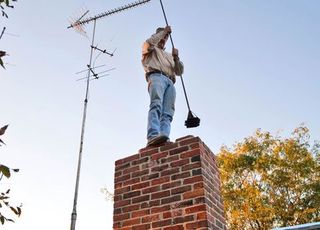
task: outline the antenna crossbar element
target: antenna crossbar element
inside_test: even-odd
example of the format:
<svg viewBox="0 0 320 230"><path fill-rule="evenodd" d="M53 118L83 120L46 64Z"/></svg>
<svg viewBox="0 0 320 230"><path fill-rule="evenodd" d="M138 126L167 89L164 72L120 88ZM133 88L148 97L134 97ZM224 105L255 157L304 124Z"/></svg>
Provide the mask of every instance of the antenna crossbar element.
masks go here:
<svg viewBox="0 0 320 230"><path fill-rule="evenodd" d="M107 54L111 57L115 56L114 55L114 52L112 53L107 52L106 49L103 50L99 48L96 46L92 46L90 47L101 52L102 53Z"/></svg>
<svg viewBox="0 0 320 230"><path fill-rule="evenodd" d="M144 4L151 1L149 0L140 0L123 6L122 6L105 12L97 15L93 17L88 18L81 21L79 20L67 27L67 28L71 28L94 21L101 18L117 13L134 7Z"/></svg>
<svg viewBox="0 0 320 230"><path fill-rule="evenodd" d="M0 35L0 39L1 39L6 29L6 27L3 27L3 29Z"/></svg>

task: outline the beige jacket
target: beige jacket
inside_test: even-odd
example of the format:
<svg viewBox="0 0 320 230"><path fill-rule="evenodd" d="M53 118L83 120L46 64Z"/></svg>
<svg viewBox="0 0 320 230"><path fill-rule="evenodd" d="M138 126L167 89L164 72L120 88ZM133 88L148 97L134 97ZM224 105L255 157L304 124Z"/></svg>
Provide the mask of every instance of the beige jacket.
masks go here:
<svg viewBox="0 0 320 230"><path fill-rule="evenodd" d="M154 34L148 39L143 43L142 52L142 64L144 69L146 73L157 70L162 72L168 76L175 80L176 75L181 76L184 70L183 64L178 57L175 61L171 53L169 53L159 48L158 49L158 44L163 37L166 35L164 31Z"/></svg>

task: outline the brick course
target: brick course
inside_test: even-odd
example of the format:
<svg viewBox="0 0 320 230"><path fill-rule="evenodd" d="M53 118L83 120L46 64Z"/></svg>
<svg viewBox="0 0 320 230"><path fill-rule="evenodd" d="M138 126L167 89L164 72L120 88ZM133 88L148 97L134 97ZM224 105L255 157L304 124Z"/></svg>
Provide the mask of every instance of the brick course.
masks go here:
<svg viewBox="0 0 320 230"><path fill-rule="evenodd" d="M115 178L113 230L146 230L150 229L157 230L225 230L226 228L222 201L220 191L220 179L215 157L208 147L197 137L187 136L178 139L173 143L157 147L149 147L138 150L140 153L115 161Z"/></svg>

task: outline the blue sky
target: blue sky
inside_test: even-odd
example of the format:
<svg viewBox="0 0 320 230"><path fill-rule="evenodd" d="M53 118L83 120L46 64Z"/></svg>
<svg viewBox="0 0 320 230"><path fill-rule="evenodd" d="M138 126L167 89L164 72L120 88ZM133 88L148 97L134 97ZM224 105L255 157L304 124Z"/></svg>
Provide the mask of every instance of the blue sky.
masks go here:
<svg viewBox="0 0 320 230"><path fill-rule="evenodd" d="M163 0L165 6L175 45L185 66L184 78L192 110L201 120L200 128L186 129L183 124L188 112L179 78L176 84L177 95L176 112L172 125L171 140L188 135L198 136L216 153L223 144L229 146L252 134L258 128L275 133L281 129L283 137L289 135L295 127L304 122L310 129L311 139L320 139L319 105L320 59L320 16L318 12L320 5L319 0L270 0L266 1L250 0L203 0L199 1ZM7 26L6 32L19 36L5 34L0 41L0 49L7 51L10 56L6 56L7 70L0 69L1 125L10 124L6 134L3 138L7 145L1 147L1 163L20 169L9 181L1 180L0 190L10 187L12 191L12 202L23 203L23 215L13 224L4 225L6 230L27 229L69 229L73 198L85 88L85 81L75 81L86 74L74 74L84 69L89 62L90 41L92 34L92 24L86 25L87 38L68 28L70 16L79 15L80 9L88 9L90 16L133 2L127 0L107 1L103 0L81 1L31 1L16 1L14 10L8 9L9 19L1 18L0 27ZM77 230L112 229L112 202L104 200L104 195L99 191L103 187L113 190L114 161L137 153L145 144L148 97L144 75L140 60L142 42L151 35L157 27L165 25L159 1L153 0L147 4L97 21L96 45L109 51L117 49L113 58L101 54L96 61L96 65L105 65L102 69L117 68L107 77L91 81L78 204ZM167 49L172 49L169 43Z"/></svg>

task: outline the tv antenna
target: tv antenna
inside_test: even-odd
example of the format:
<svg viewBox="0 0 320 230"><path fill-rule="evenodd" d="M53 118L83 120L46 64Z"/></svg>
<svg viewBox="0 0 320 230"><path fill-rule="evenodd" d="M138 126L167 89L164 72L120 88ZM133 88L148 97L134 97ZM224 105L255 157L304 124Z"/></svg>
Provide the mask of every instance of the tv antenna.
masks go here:
<svg viewBox="0 0 320 230"><path fill-rule="evenodd" d="M76 20L69 26L66 28L75 28L78 32L86 34L84 29L84 25L93 22L93 26L92 39L90 48L90 57L88 66L86 81L86 87L83 112L82 123L79 152L78 161L77 173L76 180L74 197L73 208L71 216L71 230L75 230L77 215L77 204L79 185L80 174L82 155L84 138L85 126L87 110L90 81L95 74L94 66L92 66L93 52L94 50L98 50L102 53L107 53L106 51L102 50L96 46L94 46L94 41L96 29L96 22L97 20L132 8L146 3L151 0L140 0L133 3L128 4L105 12L89 18L83 19L88 12L88 11L84 12L81 17ZM112 55L113 57L113 52Z"/></svg>
<svg viewBox="0 0 320 230"><path fill-rule="evenodd" d="M85 26L83 25L77 25L77 23L85 17L89 12L89 10L84 9L80 9L78 14L82 15L80 17L78 16L74 17L76 16L70 18L69 21L72 26L73 24L73 28L75 29L75 31L84 36L88 38L87 34L85 30Z"/></svg>

